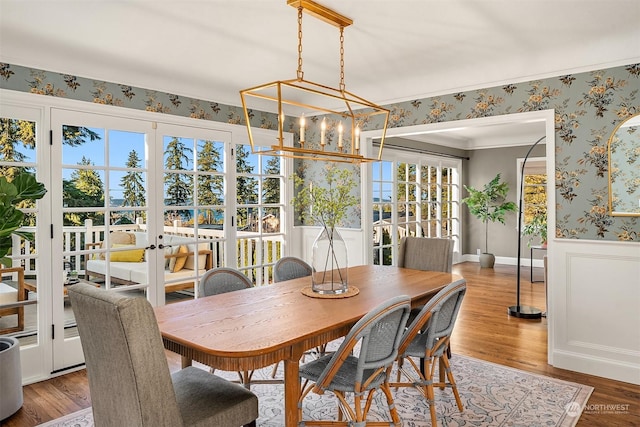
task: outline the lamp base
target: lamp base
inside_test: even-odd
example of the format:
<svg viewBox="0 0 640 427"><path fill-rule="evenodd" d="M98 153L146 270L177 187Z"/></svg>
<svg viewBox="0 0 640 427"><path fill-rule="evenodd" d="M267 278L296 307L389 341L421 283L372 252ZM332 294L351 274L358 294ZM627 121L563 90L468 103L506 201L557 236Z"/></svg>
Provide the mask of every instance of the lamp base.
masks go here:
<svg viewBox="0 0 640 427"><path fill-rule="evenodd" d="M540 319L542 316L542 311L537 308L529 306L521 306L523 305L517 306L510 306L508 309L508 314L515 317L529 319Z"/></svg>

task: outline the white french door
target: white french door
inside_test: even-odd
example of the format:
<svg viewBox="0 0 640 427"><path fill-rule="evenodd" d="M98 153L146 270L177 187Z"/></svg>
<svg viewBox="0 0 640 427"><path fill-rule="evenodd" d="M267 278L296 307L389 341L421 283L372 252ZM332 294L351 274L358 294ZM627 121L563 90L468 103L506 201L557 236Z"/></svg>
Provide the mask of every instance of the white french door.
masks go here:
<svg viewBox="0 0 640 427"><path fill-rule="evenodd" d="M107 289L130 290L134 292L147 292L151 299L160 283L150 281L158 265L164 262L158 251L149 249L155 246L154 237L161 222L152 206L157 206L154 175L157 154L154 145L154 130L151 122L53 108L51 115L52 142L51 147L51 181L50 186L53 217L52 222L52 313L53 371L62 370L84 362L72 309L66 295L65 284L74 281L77 273L78 279ZM126 232L135 237L127 242L114 242L117 232ZM137 254L137 261L126 258L133 253ZM130 276L134 270L137 274L135 280Z"/></svg>
<svg viewBox="0 0 640 427"><path fill-rule="evenodd" d="M49 293L48 266L51 262L48 247L49 204L50 194L38 201L17 206L24 214L23 226L18 230L26 234L12 234L11 245L4 261L5 267L22 267L24 271L25 294L19 295L18 274L4 272L0 278L5 290L11 286L15 287L14 299L6 298L6 293L0 301L0 309L3 305L17 302L22 304L22 314L3 314L0 318L0 336L14 337L21 344L22 365L35 365L38 370L41 365L40 351L48 336L48 326L44 314L48 305L35 291L40 289L43 296ZM49 146L45 137L47 133L43 121L43 109L17 102L2 102L0 106L0 176L9 181L22 172L34 173L38 181L44 183L48 189L48 161Z"/></svg>
<svg viewBox="0 0 640 427"><path fill-rule="evenodd" d="M228 234L233 231L229 225L233 202L231 183L234 179L228 170L234 163L230 145L231 133L227 132L191 126L180 126L158 123L156 143L161 150L158 154L160 159L156 169L155 180L158 184L157 191L164 196L157 199L158 205L155 210L163 216L158 219L163 226L157 231L158 247L168 253L174 253L182 247L187 246L189 250L200 255L187 258L186 268L173 272L167 259L168 270L157 270L163 277L156 277L156 281L168 287L179 288L182 283L197 283L206 269L228 265L229 239ZM165 304L165 289L156 287L156 305ZM197 297L197 286L191 295Z"/></svg>

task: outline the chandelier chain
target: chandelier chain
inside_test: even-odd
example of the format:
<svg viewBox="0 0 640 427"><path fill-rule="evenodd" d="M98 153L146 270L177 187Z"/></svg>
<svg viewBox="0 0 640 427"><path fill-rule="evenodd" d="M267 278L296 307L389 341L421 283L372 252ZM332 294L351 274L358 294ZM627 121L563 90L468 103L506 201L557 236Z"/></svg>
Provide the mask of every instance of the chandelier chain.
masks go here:
<svg viewBox="0 0 640 427"><path fill-rule="evenodd" d="M302 26L303 8L301 5L298 9L298 63L297 76L298 80L303 80L303 75L304 75L303 71L302 48Z"/></svg>
<svg viewBox="0 0 640 427"><path fill-rule="evenodd" d="M344 26L340 26L340 82L339 86L341 91L345 91L344 72Z"/></svg>
<svg viewBox="0 0 640 427"><path fill-rule="evenodd" d="M302 160L360 164L380 160L390 114L389 110L364 99L347 91L345 85L345 44L344 28L354 24L351 19L312 0L287 0L287 4L297 9L298 39L297 78L274 81L240 91L245 123L247 127L251 152ZM307 13L339 29L339 87L333 87L305 80L303 70L303 32L302 27L303 13ZM277 115L277 143L266 147L257 147L254 142L251 122L253 111L262 110L267 114ZM365 157L360 149L361 135L360 126L369 122L370 117L383 115L380 126L383 130L377 157ZM337 136L335 147L327 138L326 119L334 120ZM292 132L293 138L285 138L285 132ZM254 105L249 105L248 100L256 100ZM305 115L312 118L310 123L305 119ZM308 140L304 135L309 129ZM316 123L319 117L322 123Z"/></svg>

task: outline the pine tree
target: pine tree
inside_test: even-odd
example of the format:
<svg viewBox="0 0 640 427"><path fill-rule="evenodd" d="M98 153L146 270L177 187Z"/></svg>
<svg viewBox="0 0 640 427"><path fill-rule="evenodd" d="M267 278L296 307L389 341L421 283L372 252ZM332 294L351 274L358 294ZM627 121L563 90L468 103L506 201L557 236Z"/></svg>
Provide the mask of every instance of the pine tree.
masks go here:
<svg viewBox="0 0 640 427"><path fill-rule="evenodd" d="M192 196L192 176L179 173L165 172L164 182L166 186L165 202L167 205L174 206L186 205L190 200ZM174 136L168 144L164 153L166 157L165 164L165 169L173 171L187 170L190 161L187 153L194 151L178 138ZM175 212L186 217L190 216L188 211L183 210Z"/></svg>
<svg viewBox="0 0 640 427"><path fill-rule="evenodd" d="M128 171L121 179L121 185L124 189L123 194L123 206L132 207L141 207L146 205L144 181L141 172L135 171ZM141 161L136 151L132 150L129 154L126 164L126 168L135 169L140 167ZM132 211L127 215L132 222L135 222L136 216L141 215L142 219L146 217L145 212L140 212L136 213Z"/></svg>
<svg viewBox="0 0 640 427"><path fill-rule="evenodd" d="M105 202L104 185L98 173L92 169L77 169L71 175L71 180L63 180L63 202L66 207L105 207ZM104 213L100 212L78 212L65 214L65 225L82 225L86 219L92 219L95 225L100 225L104 224ZM84 166L89 166L94 164L89 159L83 156L81 160L78 164Z"/></svg>
<svg viewBox="0 0 640 427"><path fill-rule="evenodd" d="M219 205L223 203L223 198L221 197L224 193L224 177L210 172L221 172L223 166L219 149L217 149L213 141L205 140L198 154L198 170L205 173L199 176L197 185L198 201L198 205ZM206 215L205 224L213 224L216 222L212 209L206 209Z"/></svg>
<svg viewBox="0 0 640 427"><path fill-rule="evenodd" d="M280 203L280 178L269 177L264 179L263 188L263 199L265 203L274 204ZM265 170L265 173L269 175L280 175L280 158L276 156L272 156L267 162Z"/></svg>
<svg viewBox="0 0 640 427"><path fill-rule="evenodd" d="M0 161L21 162L25 161L25 155L16 148L16 144L22 144L25 148L32 149L36 146L35 124L34 122L4 118L0 118ZM22 167L5 165L0 167L0 175L4 176L10 181L27 168Z"/></svg>
<svg viewBox="0 0 640 427"><path fill-rule="evenodd" d="M247 159L250 153L244 145L237 144L236 147L236 166L237 178L236 189L237 203L245 205L248 204L256 204L258 201L257 197L258 183L257 179L249 176L242 175L254 173L254 167L250 165ZM238 209L238 215L237 222L239 228L250 226L249 221L249 212L251 208Z"/></svg>
<svg viewBox="0 0 640 427"><path fill-rule="evenodd" d="M75 126L64 125L62 129L63 135L63 144L68 145L73 147L82 145L87 141L87 137L91 141L102 139L101 138L98 133L95 132L88 128Z"/></svg>

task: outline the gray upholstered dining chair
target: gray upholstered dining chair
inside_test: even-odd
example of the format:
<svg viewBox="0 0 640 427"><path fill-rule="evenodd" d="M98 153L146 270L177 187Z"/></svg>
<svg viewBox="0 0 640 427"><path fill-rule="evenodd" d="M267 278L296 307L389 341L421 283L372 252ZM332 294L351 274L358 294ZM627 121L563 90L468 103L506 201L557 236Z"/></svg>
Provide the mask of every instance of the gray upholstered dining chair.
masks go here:
<svg viewBox="0 0 640 427"><path fill-rule="evenodd" d="M410 323L401 340L399 348L397 381L389 384L393 387L417 387L425 397L430 408L431 418L431 425L437 426L434 386L451 388L455 397L458 408L462 412L463 407L450 366L447 351L449 347L450 338L466 291L466 282L463 278L448 285L436 294L422 309L416 318ZM446 380L434 381L435 368L438 364L446 372ZM425 362L425 366L419 366L413 358L422 358ZM400 381L402 377L406 378L405 382Z"/></svg>
<svg viewBox="0 0 640 427"><path fill-rule="evenodd" d="M274 266L274 282L279 282L293 279L301 277L311 276L313 270L311 266L302 259L292 256L287 256L279 259Z"/></svg>
<svg viewBox="0 0 640 427"><path fill-rule="evenodd" d="M126 296L116 292L107 291L82 283L68 287L68 293L76 320L85 358L95 425L108 427L133 426L165 427L186 426L236 427L240 425L255 426L255 421L258 417L258 397L243 387L195 367L188 367L171 374L153 308L145 298Z"/></svg>
<svg viewBox="0 0 640 427"><path fill-rule="evenodd" d="M454 241L452 239L440 238L432 238L408 236L401 239L399 248L398 265L400 267L421 270L425 270L446 272L450 273L452 270Z"/></svg>
<svg viewBox="0 0 640 427"><path fill-rule="evenodd" d="M452 272L454 242L452 239L442 238L435 238L408 236L401 239L399 247L398 267L429 271L436 271L450 273ZM411 312L408 323L412 322L424 306L414 308ZM441 381L445 377L441 375ZM422 364L424 368L424 360Z"/></svg>
<svg viewBox="0 0 640 427"><path fill-rule="evenodd" d="M386 397L390 416L394 425L399 425L400 421L388 382L391 369L398 354L398 348L410 310L410 297L403 295L388 300L380 304L359 320L351 329L335 353L325 355L300 367L299 375L302 383L298 405L299 411L299 421L303 419L303 400L311 391L320 394L330 390L338 399L338 420L312 421L305 420L300 424L305 426L334 424L343 425L390 425L390 421L376 422L367 421L367 417L376 389L382 390ZM353 393L353 401L347 398L347 393ZM343 421L346 416L350 423Z"/></svg>

